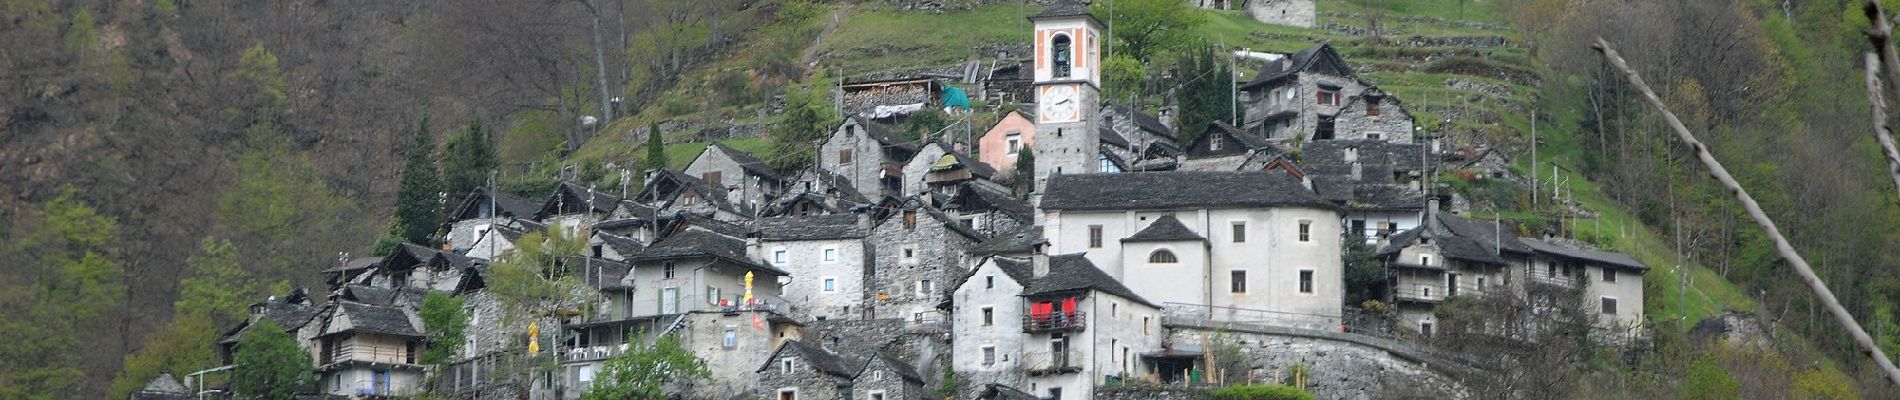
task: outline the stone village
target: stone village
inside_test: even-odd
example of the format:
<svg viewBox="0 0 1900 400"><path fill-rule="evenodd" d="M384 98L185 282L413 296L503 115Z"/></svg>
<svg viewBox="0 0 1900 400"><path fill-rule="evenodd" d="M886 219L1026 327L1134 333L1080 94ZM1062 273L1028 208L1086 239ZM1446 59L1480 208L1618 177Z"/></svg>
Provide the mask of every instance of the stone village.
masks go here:
<svg viewBox="0 0 1900 400"><path fill-rule="evenodd" d="M453 208L440 249L404 244L385 257L339 259L321 272L331 287L277 295L253 306L249 323L231 328L217 342L227 365L238 338L261 319L287 330L311 355L321 398L376 398L430 392L464 398L578 399L607 360L636 344L671 334L712 369L711 380L688 388L685 397L730 399L1089 399L1116 382L1192 384L1221 379L1211 360L1223 342L1239 349L1247 364L1225 375L1268 382L1299 369L1312 376L1306 388L1322 398L1372 398L1389 389L1429 398L1472 397L1459 376L1481 366L1418 342L1439 330L1433 306L1454 298L1516 296L1553 287L1578 293L1604 341L1621 342L1642 338L1644 265L1625 255L1598 251L1562 238L1520 237L1494 220L1464 216L1456 196L1437 191L1432 179L1452 157L1430 133L1417 130L1402 100L1362 78L1326 43L1278 57L1237 88L1241 123L1178 128L1162 117L1102 98L1102 22L1076 4L1059 3L1030 18L1032 58L1021 63L1013 90L1032 102L974 138L901 139L875 113L850 114L817 148L817 167L791 176L773 171L757 156L721 145L709 146L683 170L648 170L635 194L565 183L534 198L481 189ZM532 323L504 323L499 304L485 287L491 261L510 256L524 235L554 229L585 238L586 251L563 260L598 301L579 312L541 315ZM416 311L430 291L462 297L470 314L469 330L451 368L438 369L417 363L427 330ZM1384 272L1378 310L1346 302L1344 246L1355 239L1373 247ZM507 371L532 344L535 351L552 355L559 367L529 380ZM865 84L896 93L919 90L927 103L936 84L926 79ZM133 398L172 398L185 388L168 374ZM1012 176L1021 156L1033 156L1033 176ZM1182 128L1204 132L1185 146L1175 140ZM1027 182L1023 191L998 181Z"/></svg>

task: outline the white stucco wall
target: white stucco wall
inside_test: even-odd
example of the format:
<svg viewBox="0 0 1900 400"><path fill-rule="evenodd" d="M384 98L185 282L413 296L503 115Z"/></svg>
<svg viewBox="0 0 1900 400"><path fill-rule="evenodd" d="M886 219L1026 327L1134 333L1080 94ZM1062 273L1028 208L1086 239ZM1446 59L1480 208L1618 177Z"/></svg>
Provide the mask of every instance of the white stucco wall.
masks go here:
<svg viewBox="0 0 1900 400"><path fill-rule="evenodd" d="M784 287L784 299L793 304L806 316L814 318L853 318L861 311L864 298L864 274L866 251L863 239L840 239L836 240L762 241L763 255L767 263L790 273L792 277ZM833 291L823 290L826 278L834 281ZM834 252L834 260L826 261L824 256L827 250ZM781 250L785 256L782 263L778 258Z"/></svg>
<svg viewBox="0 0 1900 400"><path fill-rule="evenodd" d="M970 278L954 291L953 334L957 340L953 341L952 368L960 378L975 382L992 382L1015 386L1021 383L1024 377L1019 371L1023 346L1022 321L1026 304L1019 295L1024 287L990 262L984 262ZM994 347L995 358L992 364L983 364L984 347ZM982 310L987 307L992 310L992 325L982 324ZM994 282L994 286L989 286L987 282Z"/></svg>

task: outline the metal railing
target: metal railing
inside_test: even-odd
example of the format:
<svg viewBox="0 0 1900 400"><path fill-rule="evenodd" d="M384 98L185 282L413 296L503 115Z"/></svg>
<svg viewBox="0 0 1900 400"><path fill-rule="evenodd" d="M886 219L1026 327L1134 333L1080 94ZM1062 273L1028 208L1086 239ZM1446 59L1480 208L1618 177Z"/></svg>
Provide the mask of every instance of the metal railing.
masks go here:
<svg viewBox="0 0 1900 400"><path fill-rule="evenodd" d="M1086 312L1052 312L1044 314L1026 314L1022 320L1023 329L1025 333L1034 333L1064 330L1080 330L1085 328Z"/></svg>
<svg viewBox="0 0 1900 400"><path fill-rule="evenodd" d="M1057 351L1024 352L1020 356L1023 369L1032 375L1040 375L1070 373L1077 373L1081 371L1083 366L1087 364L1087 356L1084 352L1072 350Z"/></svg>
<svg viewBox="0 0 1900 400"><path fill-rule="evenodd" d="M1343 319L1341 315L1333 315L1254 309L1231 306L1215 306L1202 304L1174 303L1163 303L1164 321L1168 319L1191 321L1203 321L1234 322L1269 326L1286 327L1314 330L1337 331L1341 329Z"/></svg>

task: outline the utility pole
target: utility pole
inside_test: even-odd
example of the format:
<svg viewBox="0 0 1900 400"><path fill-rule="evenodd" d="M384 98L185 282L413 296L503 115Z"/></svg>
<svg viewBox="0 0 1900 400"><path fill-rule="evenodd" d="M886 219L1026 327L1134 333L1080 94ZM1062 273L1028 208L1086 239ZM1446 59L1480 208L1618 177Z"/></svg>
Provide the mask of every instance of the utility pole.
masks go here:
<svg viewBox="0 0 1900 400"><path fill-rule="evenodd" d="M1538 145L1537 136L1537 110L1534 108L1530 116L1531 136L1530 150L1532 159L1530 166L1532 190L1532 210L1534 213L1537 209L1537 195L1538 181L1537 174L1538 166L1537 149Z"/></svg>

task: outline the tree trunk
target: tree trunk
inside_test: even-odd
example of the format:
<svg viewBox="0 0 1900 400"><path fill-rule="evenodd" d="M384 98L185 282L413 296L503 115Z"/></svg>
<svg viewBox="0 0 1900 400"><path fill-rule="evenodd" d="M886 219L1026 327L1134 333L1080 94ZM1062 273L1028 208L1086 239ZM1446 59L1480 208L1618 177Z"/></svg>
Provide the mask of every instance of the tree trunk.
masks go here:
<svg viewBox="0 0 1900 400"><path fill-rule="evenodd" d="M591 27L592 45L594 54L596 82L601 116L597 126L603 126L613 120L615 112L610 98L612 93L608 85L607 72L605 61L605 52L602 42L600 9L593 4L593 0L589 0L587 5L591 13Z"/></svg>

